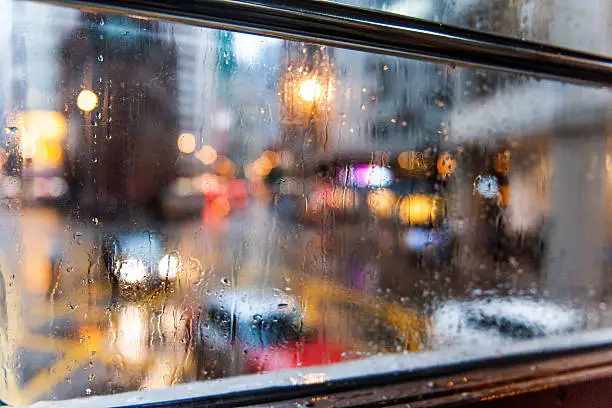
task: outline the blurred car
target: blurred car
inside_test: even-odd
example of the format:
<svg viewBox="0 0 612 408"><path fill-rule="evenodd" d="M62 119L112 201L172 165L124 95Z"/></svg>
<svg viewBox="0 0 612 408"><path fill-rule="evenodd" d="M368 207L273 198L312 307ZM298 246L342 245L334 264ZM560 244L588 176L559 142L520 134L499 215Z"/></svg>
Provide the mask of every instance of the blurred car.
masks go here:
<svg viewBox="0 0 612 408"><path fill-rule="evenodd" d="M432 316L431 329L433 340L438 346L457 345L473 346L478 345L484 346L499 345L507 342L569 333L582 327L584 321L581 313L574 309L546 300L525 297L521 298L505 297L491 297L483 299L460 301L449 301L441 304Z"/></svg>
<svg viewBox="0 0 612 408"><path fill-rule="evenodd" d="M292 296L281 293L272 294L269 290L264 292L255 290L239 291L229 294L225 294L216 298L211 297L204 306L206 313L204 320L210 323L204 326L200 325L201 329L207 330L209 326L214 332L207 340L219 346L223 345L227 340L236 341L241 345L256 348L264 348L290 340L296 340L299 336L299 329L300 303Z"/></svg>
<svg viewBox="0 0 612 408"><path fill-rule="evenodd" d="M339 362L347 359L345 351L350 349L350 345L335 343L317 336L314 331L305 328L301 316L303 312L301 302L293 296L276 290L275 293L251 290L238 292L213 298L205 305L206 313L204 319L205 323L200 322L198 331L204 342L212 345L214 349L222 350L230 344L236 345L243 350L245 368L247 372L256 373Z"/></svg>
<svg viewBox="0 0 612 408"><path fill-rule="evenodd" d="M154 288L164 281L170 282L175 280L182 266L180 255L175 252L166 252L163 245L162 235L152 231L145 231L132 233L128 232L110 233L104 235L102 245L102 256L104 265L112 282L119 287L121 294L128 297L138 296Z"/></svg>

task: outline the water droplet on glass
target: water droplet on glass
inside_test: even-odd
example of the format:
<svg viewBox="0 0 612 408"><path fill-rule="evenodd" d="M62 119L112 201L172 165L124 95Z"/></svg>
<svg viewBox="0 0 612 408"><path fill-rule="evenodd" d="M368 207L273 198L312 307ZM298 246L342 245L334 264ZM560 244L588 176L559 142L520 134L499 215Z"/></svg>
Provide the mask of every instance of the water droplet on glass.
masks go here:
<svg viewBox="0 0 612 408"><path fill-rule="evenodd" d="M97 119L101 119L102 117L102 116L101 112L96 112L95 116Z"/></svg>
<svg viewBox="0 0 612 408"><path fill-rule="evenodd" d="M230 282L228 278L224 277L222 278L221 279L221 283L225 286L230 286Z"/></svg>
<svg viewBox="0 0 612 408"><path fill-rule="evenodd" d="M74 270L74 268L72 267L68 267L67 269L66 267L66 272L68 273L72 273Z"/></svg>
<svg viewBox="0 0 612 408"><path fill-rule="evenodd" d="M85 390L85 394L87 395L91 395L92 394L92 390L90 388L86 388Z"/></svg>
<svg viewBox="0 0 612 408"><path fill-rule="evenodd" d="M98 57L98 61L101 62L105 61L104 60L103 54L102 56L101 53Z"/></svg>
<svg viewBox="0 0 612 408"><path fill-rule="evenodd" d="M99 25L101 26L104 26L105 22L103 18L101 17L100 16L98 23L99 21Z"/></svg>
<svg viewBox="0 0 612 408"><path fill-rule="evenodd" d="M95 378L96 377L95 374L90 374L89 377L89 381L93 381Z"/></svg>
<svg viewBox="0 0 612 408"><path fill-rule="evenodd" d="M12 134L16 133L19 129L16 127L5 127L4 130L5 134L9 135Z"/></svg>
<svg viewBox="0 0 612 408"><path fill-rule="evenodd" d="M93 225L97 226L99 223L99 219L97 217L93 217L91 220Z"/></svg>
<svg viewBox="0 0 612 408"><path fill-rule="evenodd" d="M73 235L73 239L76 243L77 245L81 245L82 243L82 233L78 232L75 232Z"/></svg>

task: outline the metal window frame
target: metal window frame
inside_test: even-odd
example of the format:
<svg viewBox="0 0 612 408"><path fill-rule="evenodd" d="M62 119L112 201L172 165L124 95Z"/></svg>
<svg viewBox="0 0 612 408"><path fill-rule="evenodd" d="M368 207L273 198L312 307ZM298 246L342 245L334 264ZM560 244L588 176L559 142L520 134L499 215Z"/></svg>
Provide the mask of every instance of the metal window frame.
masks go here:
<svg viewBox="0 0 612 408"><path fill-rule="evenodd" d="M312 42L356 50L453 64L497 69L545 78L608 88L612 85L612 58L550 45L516 39L379 11L371 10L319 0L105 0L100 2L93 0L38 0L42 2L91 10L142 16L148 18L155 18L208 27L269 36L291 40Z"/></svg>
<svg viewBox="0 0 612 408"><path fill-rule="evenodd" d="M468 29L318 0L103 0L37 0L44 3L75 7L87 10L153 18L207 27L316 43L356 50L465 66L489 68L610 89L612 85L612 58L554 46L518 40ZM215 406L219 407L264 404L268 406L364 406L368 405L389 406L408 403L420 406L454 405L593 379L612 376L612 331L601 333L580 334L581 339L574 344L566 339L553 340L562 343L556 347L539 342L503 356L490 355L457 363L456 361L414 369L405 367L407 356L387 356L388 363L393 359L401 366L394 370L392 365L377 374L360 377L338 378L314 384L302 383L293 386L269 384L252 389L182 398L173 391L162 397L144 402L136 397L126 398L116 405L117 395L81 401L83 406L122 406ZM471 381L462 381L467 372ZM298 372L283 373L284 378ZM591 336L591 341L585 341L584 336ZM76 400L69 405L80 406ZM48 406L63 406L64 402ZM216 383L221 387L227 380Z"/></svg>

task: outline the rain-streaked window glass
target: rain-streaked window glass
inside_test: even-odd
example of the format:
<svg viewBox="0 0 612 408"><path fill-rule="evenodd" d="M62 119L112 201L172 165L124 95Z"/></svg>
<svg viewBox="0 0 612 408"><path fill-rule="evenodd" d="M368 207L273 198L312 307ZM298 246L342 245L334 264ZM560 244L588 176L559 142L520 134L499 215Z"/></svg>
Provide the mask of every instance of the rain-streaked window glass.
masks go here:
<svg viewBox="0 0 612 408"><path fill-rule="evenodd" d="M331 0L336 2L359 7L378 10L411 17L464 27L514 38L541 42L604 55L612 55L612 6L609 2L596 0L577 1L573 0L394 0Z"/></svg>
<svg viewBox="0 0 612 408"><path fill-rule="evenodd" d="M298 369L303 374L292 384L328 381L333 367L360 362L359 373L346 369L345 376L380 372L379 358L398 358L384 370L407 368L412 358L445 356L445 361L502 355L513 346L567 339L610 326L612 227L609 218L612 162L610 136L612 96L610 92L498 72L418 61L125 16L92 13L23 1L0 0L0 123L0 401L18 404L163 388L180 384ZM519 23L529 2L503 10ZM530 26L552 36L551 27L544 21Z"/></svg>

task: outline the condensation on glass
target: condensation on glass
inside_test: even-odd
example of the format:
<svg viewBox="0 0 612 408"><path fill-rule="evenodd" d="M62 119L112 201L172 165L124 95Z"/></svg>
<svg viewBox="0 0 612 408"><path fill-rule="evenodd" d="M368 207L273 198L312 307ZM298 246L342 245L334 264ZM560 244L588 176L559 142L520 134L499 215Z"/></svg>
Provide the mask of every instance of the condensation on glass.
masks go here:
<svg viewBox="0 0 612 408"><path fill-rule="evenodd" d="M15 404L165 387L180 383L375 358L381 354L435 353L489 349L500 354L511 344L610 326L609 302L612 232L607 214L610 200L610 92L485 70L463 68L109 14L94 14L34 3L2 0L0 4L0 118L2 134L0 153L0 400ZM503 10L505 16L522 22L525 5ZM528 26L545 36L554 35L546 21ZM428 9L429 1L410 3ZM606 45L604 36L588 38Z"/></svg>
<svg viewBox="0 0 612 408"><path fill-rule="evenodd" d="M578 2L571 0L494 0L490 1L474 0L332 0L345 4L374 9L416 18L460 26L519 39L535 41L605 55L612 54L612 43L609 39L612 35L612 7L609 3L593 0Z"/></svg>

